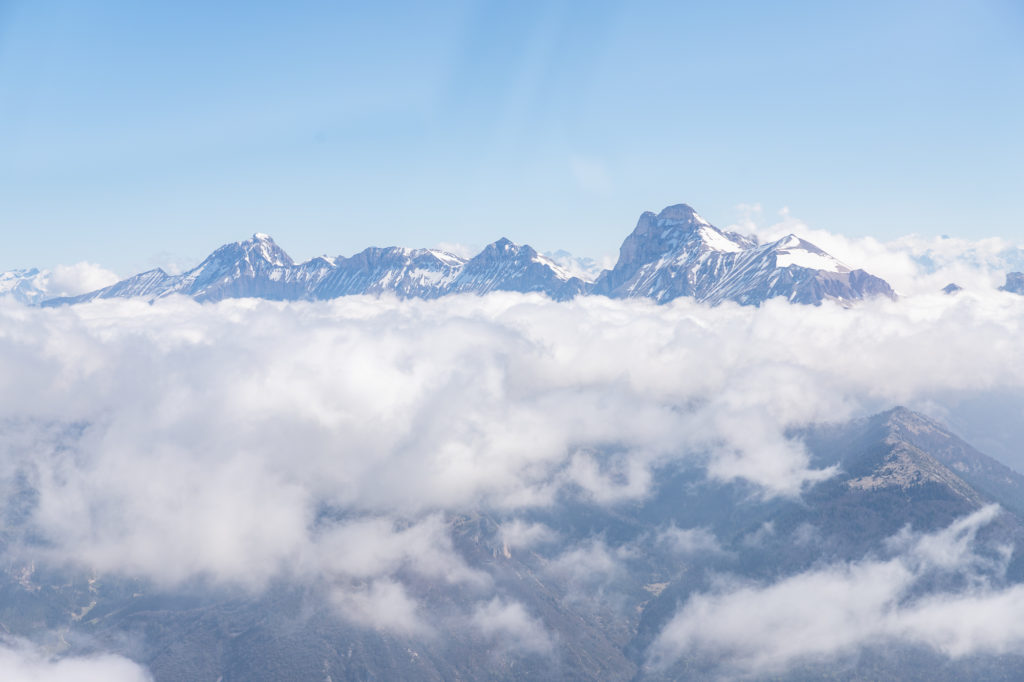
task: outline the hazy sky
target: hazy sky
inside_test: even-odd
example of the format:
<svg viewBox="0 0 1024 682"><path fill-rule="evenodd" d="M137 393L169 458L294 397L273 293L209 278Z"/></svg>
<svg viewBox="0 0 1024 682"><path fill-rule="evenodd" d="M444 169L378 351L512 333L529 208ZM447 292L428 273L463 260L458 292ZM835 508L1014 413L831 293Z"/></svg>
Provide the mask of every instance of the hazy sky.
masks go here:
<svg viewBox="0 0 1024 682"><path fill-rule="evenodd" d="M0 269L91 260L125 274L155 265L192 265L220 244L267 231L296 258L350 253L373 245L433 246L445 241L479 246L503 236L544 249L562 248L592 256L615 253L641 211L686 201L720 227L741 220L741 205L760 204L769 219L784 206L815 229L888 238L909 233L1017 237L1024 235L1020 201L1024 193L1024 8L1015 0L900 2L447 2L415 3L122 1L0 0Z"/></svg>

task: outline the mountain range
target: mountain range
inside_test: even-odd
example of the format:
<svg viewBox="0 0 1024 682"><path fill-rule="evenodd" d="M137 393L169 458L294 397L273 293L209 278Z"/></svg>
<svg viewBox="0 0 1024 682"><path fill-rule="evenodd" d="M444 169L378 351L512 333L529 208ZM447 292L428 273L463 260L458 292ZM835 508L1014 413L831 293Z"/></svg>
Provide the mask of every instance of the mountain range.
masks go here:
<svg viewBox="0 0 1024 682"><path fill-rule="evenodd" d="M754 237L717 229L684 203L667 207L659 213L645 212L622 245L617 263L593 279L577 276L531 247L500 238L469 259L442 250L370 247L350 257L318 257L298 264L266 234L256 234L247 240L221 246L195 268L174 276L159 268L138 274L101 289L76 296L31 300L49 306L81 303L97 299L138 297L153 300L179 293L203 302L227 298L254 297L275 300L325 300L353 294L392 294L399 297L428 299L459 293L485 294L492 291L538 292L560 302L584 295L602 295L614 298L650 298L661 304L683 296L714 305L728 301L755 306L777 296L796 303L819 304L828 299L845 305L870 296L896 297L889 283L860 269L853 269L795 234L773 242L761 243Z"/></svg>

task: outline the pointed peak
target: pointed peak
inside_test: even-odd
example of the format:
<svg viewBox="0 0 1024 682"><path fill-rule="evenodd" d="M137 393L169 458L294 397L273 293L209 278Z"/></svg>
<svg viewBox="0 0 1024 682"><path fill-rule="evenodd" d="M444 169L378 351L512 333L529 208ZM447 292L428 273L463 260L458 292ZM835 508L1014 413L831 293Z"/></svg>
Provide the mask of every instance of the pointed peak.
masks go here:
<svg viewBox="0 0 1024 682"><path fill-rule="evenodd" d="M778 250L798 249L821 255L828 255L827 253L812 243L792 233L774 242L771 246Z"/></svg>
<svg viewBox="0 0 1024 682"><path fill-rule="evenodd" d="M781 268L793 266L806 269L837 273L849 273L852 269L844 263L813 244L794 234L790 234L762 248L776 252L776 265Z"/></svg>
<svg viewBox="0 0 1024 682"><path fill-rule="evenodd" d="M245 260L250 261L254 258L275 266L290 266L295 263L288 254L282 249L267 235L263 233L255 233L252 237L246 240L223 245L212 253L207 260L213 259L220 261L238 261Z"/></svg>
<svg viewBox="0 0 1024 682"><path fill-rule="evenodd" d="M934 430L934 429L945 430L940 424L925 415L910 409L904 406L900 405L884 412L879 415L882 419L884 423L890 427L901 427L909 430L915 432L925 429Z"/></svg>
<svg viewBox="0 0 1024 682"><path fill-rule="evenodd" d="M898 405L880 414L888 420L897 419L905 419L912 416L917 416L917 413L903 405Z"/></svg>

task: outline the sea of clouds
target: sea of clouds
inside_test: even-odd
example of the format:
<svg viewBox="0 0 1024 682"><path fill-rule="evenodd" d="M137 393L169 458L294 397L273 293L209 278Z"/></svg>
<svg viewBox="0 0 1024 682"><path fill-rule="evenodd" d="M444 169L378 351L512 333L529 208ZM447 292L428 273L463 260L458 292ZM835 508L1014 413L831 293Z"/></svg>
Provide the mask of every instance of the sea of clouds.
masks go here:
<svg viewBox="0 0 1024 682"><path fill-rule="evenodd" d="M361 626L428 638L437 626L405 581L410 577L464 588L474 597L463 619L484 636L534 653L550 650L545 624L463 559L453 546L448 516L486 509L504 519L499 540L510 548L551 543L552 530L519 517L530 510L553 507L564 494L604 507L645 499L655 489L657 468L679 459L701 464L713 480L749 482L762 498L793 497L835 472L813 468L803 444L786 436L794 426L864 416L902 403L943 420L966 401L982 406L991 395L993 415L1024 406L1024 297L998 291L995 265L938 264L934 244L928 258L891 254L886 276L906 295L898 301L872 300L851 308L794 306L776 299L757 309L727 304L712 308L683 299L665 305L591 297L558 304L536 295L453 296L430 302L358 296L317 303L232 300L207 305L176 297L155 302L111 300L44 310L0 299L0 489L9 499L26 480L37 493L28 523L41 542L13 544L8 559L142 578L168 589L195 580L258 592L277 579L327 584L339 614ZM804 657L836 655L887 638L926 644L950 656L1007 651L1024 645L1024 630L1010 622L1023 598L1018 589L991 588L972 548L973 532L996 512L986 509L937 535L908 538L888 556L826 567L768 584L723 584L683 604L650 649L651 666L667 665L684 655L728 655L737 674L782 669ZM593 538L553 558L550 570L586 588L590 574L626 571L631 550ZM129 680L145 674L123 659L50 659L13 640L0 647L0 663L40 668L107 665ZM906 605L907 590L935 569L979 576L963 590ZM719 552L716 539L703 529L658 528L664 544L699 552ZM869 241L832 247L811 233L811 239L855 266L871 261ZM955 271L966 290L952 297L938 292Z"/></svg>

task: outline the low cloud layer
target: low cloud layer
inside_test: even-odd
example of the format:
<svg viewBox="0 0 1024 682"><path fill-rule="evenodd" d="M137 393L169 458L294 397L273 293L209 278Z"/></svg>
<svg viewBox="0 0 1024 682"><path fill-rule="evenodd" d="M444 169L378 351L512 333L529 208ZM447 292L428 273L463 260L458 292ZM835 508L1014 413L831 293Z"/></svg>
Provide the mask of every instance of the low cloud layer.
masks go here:
<svg viewBox="0 0 1024 682"><path fill-rule="evenodd" d="M101 655L86 657L55 657L28 641L10 638L0 638L0 670L4 679L16 682L152 682L152 677L143 667L121 656Z"/></svg>
<svg viewBox="0 0 1024 682"><path fill-rule="evenodd" d="M716 591L692 596L659 635L650 650L651 667L665 668L684 656L713 661L712 666L725 676L779 673L797 662L825 661L868 645L925 645L951 658L974 654L1003 654L1024 647L1024 630L1019 617L1024 601L1024 586L997 587L1010 554L996 552L995 556L976 553L974 545L979 529L995 520L999 507L988 506L934 534L916 535L906 530L890 543L900 551L890 559L871 559L822 567L768 584L744 584L724 579ZM937 575L957 575L968 587L955 592L920 590Z"/></svg>
<svg viewBox="0 0 1024 682"><path fill-rule="evenodd" d="M42 543L13 545L11 558L146 578L169 588L195 579L258 591L277 577L325 585L344 617L367 628L425 637L436 629L412 585L419 580L468 594L470 606L459 617L465 626L489 618L481 634L542 654L544 623L456 552L447 518L481 510L503 520L494 537L501 551L531 551L558 540L558 532L525 518L566 499L609 509L647 498L657 484L659 467L680 460L704 466L713 479L747 481L761 497L794 496L835 473L813 468L801 443L786 437L790 427L866 414L900 404L934 407L951 396L996 390L1024 396L1024 356L1019 353L1024 297L991 291L869 302L855 308L794 306L775 300L758 309L726 305L711 309L683 299L664 306L591 297L568 303L512 294L416 301L354 297L313 304L238 300L209 305L173 298L158 302L110 301L44 311L0 301L0 484L9 498L27 484L39 492L26 521ZM577 593L598 593L629 558L597 537L553 559L549 572ZM823 589L884 577L899 582L906 566L886 562L834 568L803 579ZM671 527L656 540L679 556L720 551L707 531ZM722 591L692 603L728 613L730 592ZM952 655L965 637L934 632ZM991 595L964 595L917 607L940 609L952 599L988 599ZM771 587L744 587L752 597L772 599ZM913 611L898 620L906 626L925 611ZM762 652L743 654L760 663Z"/></svg>
<svg viewBox="0 0 1024 682"><path fill-rule="evenodd" d="M236 301L204 306L182 299L150 304L116 301L52 310L0 307L0 416L33 427L41 441L9 432L7 469L29 464L42 495L34 519L62 551L102 568L154 573L172 582L203 571L218 577L264 579L330 533L310 532L316 508L325 505L361 514L414 516L484 507L505 511L550 505L561 490L602 505L642 498L651 491L653 467L676 458L706 462L713 477L750 480L767 495L792 495L832 473L811 469L801 444L784 436L787 426L846 418L897 404L927 402L940 392L1024 388L1024 361L1019 352L1024 297L996 293L988 297L932 297L894 303L878 301L855 309L794 307L779 300L759 309L587 299L567 304L514 295L415 302L353 298L315 305ZM46 424L80 425L73 445L62 444Z"/></svg>

